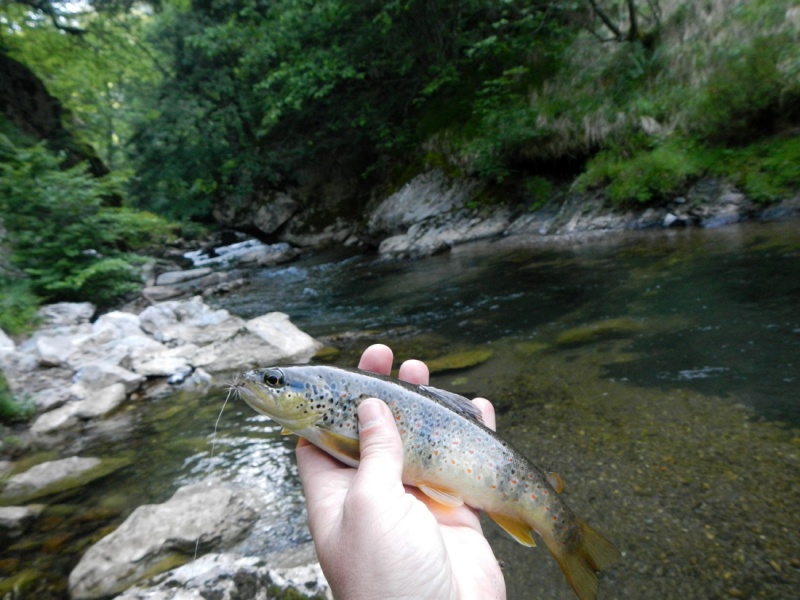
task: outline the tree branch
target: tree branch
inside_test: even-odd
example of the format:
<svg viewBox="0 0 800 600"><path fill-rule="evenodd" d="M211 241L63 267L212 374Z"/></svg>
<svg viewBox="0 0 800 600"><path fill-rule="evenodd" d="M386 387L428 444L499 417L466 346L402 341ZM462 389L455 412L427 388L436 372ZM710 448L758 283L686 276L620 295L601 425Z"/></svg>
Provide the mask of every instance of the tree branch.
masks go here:
<svg viewBox="0 0 800 600"><path fill-rule="evenodd" d="M588 0L588 1L595 13L603 23L614 35L617 40L623 40L625 37L623 33L606 13L600 8L595 0ZM629 0L630 3L633 0Z"/></svg>
<svg viewBox="0 0 800 600"><path fill-rule="evenodd" d="M84 29L63 23L58 19L62 16L55 8L51 1L47 0L14 0L15 2L29 7L40 12L45 16L49 17L54 27L61 31L71 35L84 35L88 32Z"/></svg>

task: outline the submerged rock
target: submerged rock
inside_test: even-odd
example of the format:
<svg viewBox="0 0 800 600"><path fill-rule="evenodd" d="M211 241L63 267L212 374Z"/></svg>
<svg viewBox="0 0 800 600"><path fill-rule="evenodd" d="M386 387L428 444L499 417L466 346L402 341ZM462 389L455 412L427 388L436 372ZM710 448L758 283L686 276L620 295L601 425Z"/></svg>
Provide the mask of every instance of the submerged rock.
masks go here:
<svg viewBox="0 0 800 600"><path fill-rule="evenodd" d="M100 598L120 593L131 586L189 560L197 546L202 550L211 546L218 547L234 542L251 526L256 517L255 500L242 491L214 481L207 481L182 487L166 503L140 506L113 532L88 549L68 578L71 597L75 600Z"/></svg>
<svg viewBox="0 0 800 600"><path fill-rule="evenodd" d="M491 358L494 353L491 349L481 348L476 348L439 357L431 360L426 363L431 374L447 371L463 369L475 366L482 363Z"/></svg>
<svg viewBox="0 0 800 600"><path fill-rule="evenodd" d="M8 483L0 496L0 504L8 505L24 503L58 493L74 489L107 475L131 463L126 459L103 459L92 457L82 457L74 456L64 459L42 463L9 478Z"/></svg>
<svg viewBox="0 0 800 600"><path fill-rule="evenodd" d="M570 329L559 334L556 339L556 343L560 345L577 345L589 343L604 339L608 339L618 337L627 337L643 330L643 325L637 321L626 317L620 317L596 322L589 325Z"/></svg>

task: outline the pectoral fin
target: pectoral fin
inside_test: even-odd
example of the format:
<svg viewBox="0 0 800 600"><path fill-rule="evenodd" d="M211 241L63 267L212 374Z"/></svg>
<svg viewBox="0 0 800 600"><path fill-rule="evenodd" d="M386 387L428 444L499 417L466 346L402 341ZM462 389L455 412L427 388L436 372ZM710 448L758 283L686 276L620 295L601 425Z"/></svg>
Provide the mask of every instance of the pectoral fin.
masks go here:
<svg viewBox="0 0 800 600"><path fill-rule="evenodd" d="M343 434L323 429L319 429L317 433L316 438L313 442L333 456L340 460L346 464L353 466L358 464L360 460L360 446L358 438L349 437Z"/></svg>
<svg viewBox="0 0 800 600"><path fill-rule="evenodd" d="M437 502L446 506L454 507L463 505L463 500L457 496L452 491L423 482L415 485L426 495Z"/></svg>
<svg viewBox="0 0 800 600"><path fill-rule="evenodd" d="M553 472L549 472L547 475L547 481L551 486L557 493L561 493L564 488L563 480L557 473Z"/></svg>
<svg viewBox="0 0 800 600"><path fill-rule="evenodd" d="M535 547L536 544L533 538L532 531L530 527L522 521L516 520L506 515L488 512L488 516L504 529L510 535L518 542L523 545L529 547Z"/></svg>

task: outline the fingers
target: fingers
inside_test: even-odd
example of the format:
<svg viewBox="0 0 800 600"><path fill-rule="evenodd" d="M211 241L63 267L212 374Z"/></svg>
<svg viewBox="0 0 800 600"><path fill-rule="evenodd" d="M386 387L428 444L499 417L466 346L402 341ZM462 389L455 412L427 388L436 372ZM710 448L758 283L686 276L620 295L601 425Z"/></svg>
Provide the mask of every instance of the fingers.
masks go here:
<svg viewBox="0 0 800 600"><path fill-rule="evenodd" d="M410 383L427 385L429 382L429 371L427 365L420 360L406 360L400 367L399 372L399 379L406 381Z"/></svg>
<svg viewBox="0 0 800 600"><path fill-rule="evenodd" d="M373 398L367 398L358 405L360 453L361 457L355 484L374 486L387 491L393 489L402 493L403 489L401 478L403 465L403 446L393 415L388 407L383 401Z"/></svg>
<svg viewBox="0 0 800 600"><path fill-rule="evenodd" d="M363 370L386 375L390 374L393 361L393 355L392 351L388 346L381 344L373 344L366 349L363 353L359 363L358 368Z"/></svg>
<svg viewBox="0 0 800 600"><path fill-rule="evenodd" d="M479 397L472 400L472 401L481 411L484 423L487 427L494 431L496 430L496 416L494 408L490 401L485 398Z"/></svg>

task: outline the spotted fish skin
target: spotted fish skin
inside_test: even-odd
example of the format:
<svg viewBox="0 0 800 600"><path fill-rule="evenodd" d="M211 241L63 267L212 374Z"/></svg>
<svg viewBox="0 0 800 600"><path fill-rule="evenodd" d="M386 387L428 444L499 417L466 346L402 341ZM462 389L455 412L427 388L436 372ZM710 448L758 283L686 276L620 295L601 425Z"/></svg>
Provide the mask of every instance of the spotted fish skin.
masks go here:
<svg viewBox="0 0 800 600"><path fill-rule="evenodd" d="M596 597L597 583L596 572L612 564L618 556L617 550L571 511L559 495L561 484L559 477L543 471L482 423L478 409L465 398L444 390L411 384L392 378L361 371L321 365L259 368L245 373L236 385L237 392L252 408L274 419L290 431L308 440L350 466L357 466L359 461L357 407L365 398L379 398L387 404L395 418L404 448L403 482L416 487L435 500L446 505L465 504L484 511L524 546L534 546L533 531L538 534L559 563L579 598L584 600Z"/></svg>

